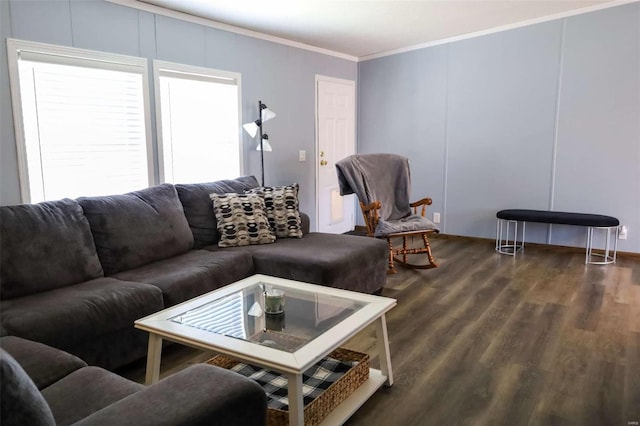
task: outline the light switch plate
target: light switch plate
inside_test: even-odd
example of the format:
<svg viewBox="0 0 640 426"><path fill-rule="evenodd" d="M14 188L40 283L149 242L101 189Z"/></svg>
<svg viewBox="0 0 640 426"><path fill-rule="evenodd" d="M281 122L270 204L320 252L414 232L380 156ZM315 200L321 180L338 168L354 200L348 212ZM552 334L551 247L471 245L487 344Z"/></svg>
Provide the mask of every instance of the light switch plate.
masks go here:
<svg viewBox="0 0 640 426"><path fill-rule="evenodd" d="M299 153L299 161L302 162L306 161L306 151L304 150L300 150Z"/></svg>

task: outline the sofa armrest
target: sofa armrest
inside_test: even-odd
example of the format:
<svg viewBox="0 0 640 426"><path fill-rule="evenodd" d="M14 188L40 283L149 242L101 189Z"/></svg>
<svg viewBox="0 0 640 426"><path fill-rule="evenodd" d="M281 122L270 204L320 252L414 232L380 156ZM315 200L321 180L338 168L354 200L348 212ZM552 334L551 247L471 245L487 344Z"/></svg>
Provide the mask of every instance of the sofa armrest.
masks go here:
<svg viewBox="0 0 640 426"><path fill-rule="evenodd" d="M0 339L0 346L6 351L18 362L35 384L37 388L41 390L80 368L88 366L85 362L79 358L66 352L41 343L14 336L5 336Z"/></svg>
<svg viewBox="0 0 640 426"><path fill-rule="evenodd" d="M308 215L300 211L301 225L303 235L309 234L310 230L310 219Z"/></svg>
<svg viewBox="0 0 640 426"><path fill-rule="evenodd" d="M96 412L80 421L75 425L155 425L159 426L178 425L266 425L266 394L257 383L234 372L206 364L197 364L186 369Z"/></svg>

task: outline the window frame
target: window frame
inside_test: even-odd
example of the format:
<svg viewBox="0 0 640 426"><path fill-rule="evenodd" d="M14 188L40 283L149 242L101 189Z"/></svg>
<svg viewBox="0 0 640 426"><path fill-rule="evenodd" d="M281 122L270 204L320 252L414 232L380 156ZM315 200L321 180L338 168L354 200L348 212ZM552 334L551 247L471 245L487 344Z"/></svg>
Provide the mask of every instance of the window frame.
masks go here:
<svg viewBox="0 0 640 426"><path fill-rule="evenodd" d="M165 183L165 173L164 166L165 162L164 153L164 142L162 116L162 103L160 93L160 78L162 74L189 75L208 81L213 80L234 80L236 84L238 97L238 122L236 127L238 140L239 164L239 172L241 177L244 173L244 154L242 132L242 94L241 73L183 64L160 60L153 60L153 79L155 94L155 112L157 143L158 161L158 174L160 183Z"/></svg>
<svg viewBox="0 0 640 426"><path fill-rule="evenodd" d="M36 56L49 56L53 59L52 63L63 63L81 67L89 62L105 65L103 69L119 69L131 72L139 72L142 78L143 102L148 182L149 186L156 184L156 170L153 150L150 99L148 60L144 58L57 45L7 38L7 49L9 76L13 113L14 127L21 201L23 203L31 203L31 196L30 192L31 184L28 168L28 163L26 141L20 84L19 60L22 52Z"/></svg>

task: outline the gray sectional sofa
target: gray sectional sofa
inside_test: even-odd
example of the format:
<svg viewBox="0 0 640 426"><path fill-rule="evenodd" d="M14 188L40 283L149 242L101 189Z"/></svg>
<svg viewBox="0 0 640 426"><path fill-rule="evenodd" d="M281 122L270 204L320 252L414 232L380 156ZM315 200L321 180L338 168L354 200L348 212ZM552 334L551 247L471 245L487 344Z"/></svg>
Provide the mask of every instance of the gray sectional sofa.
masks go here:
<svg viewBox="0 0 640 426"><path fill-rule="evenodd" d="M249 176L236 179L201 184L175 185L165 184L122 195L68 199L37 204L0 207L0 335L12 335L43 343L74 354L92 365L113 369L146 356L147 335L132 326L137 319L254 274L259 273L374 294L381 289L386 279L387 247L383 241L362 237L308 232L308 218L302 214L304 234L302 238L277 239L273 244L228 248L218 248L219 237L209 193L241 192L258 186L256 178Z"/></svg>

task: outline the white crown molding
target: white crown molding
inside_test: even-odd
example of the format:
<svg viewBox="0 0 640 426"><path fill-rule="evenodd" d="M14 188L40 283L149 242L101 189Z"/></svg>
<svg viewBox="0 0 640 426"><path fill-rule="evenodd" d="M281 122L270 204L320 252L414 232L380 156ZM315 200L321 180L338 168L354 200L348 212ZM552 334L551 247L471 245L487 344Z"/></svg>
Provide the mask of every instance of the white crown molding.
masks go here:
<svg viewBox="0 0 640 426"><path fill-rule="evenodd" d="M135 0L104 0L114 4L136 9L193 23L242 35L306 50L355 62L358 62L358 57L339 52L334 51L283 38L262 33L200 17L150 4Z"/></svg>
<svg viewBox="0 0 640 426"><path fill-rule="evenodd" d="M595 5L583 8L532 19L510 24L470 33L406 47L378 53L359 57L360 62L426 48L487 35L523 27L579 15L628 4L639 2L640 0L615 0L610 2Z"/></svg>

